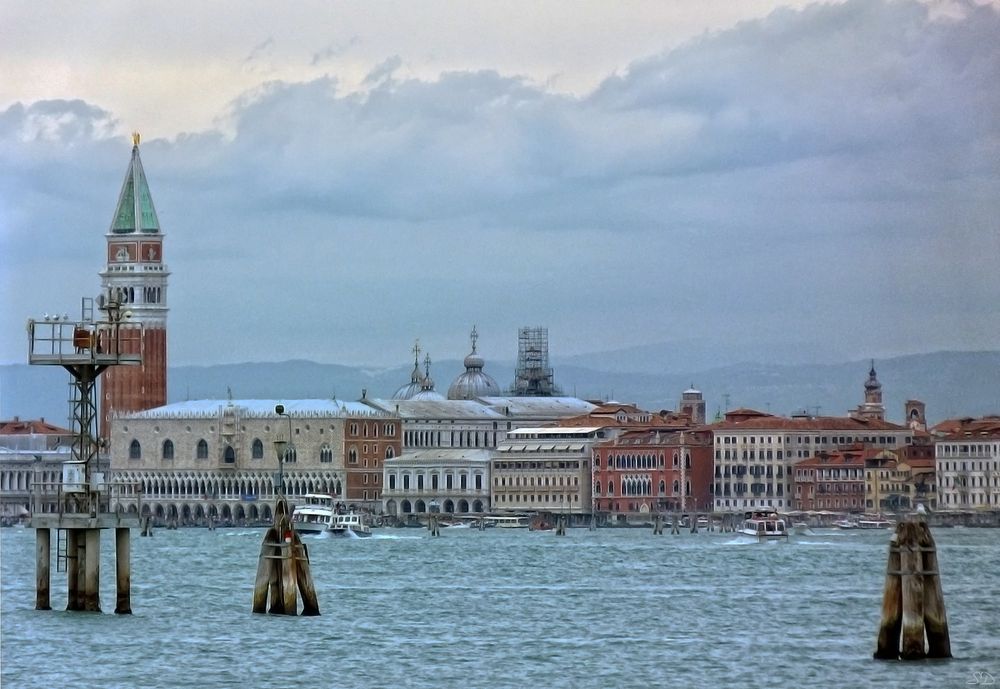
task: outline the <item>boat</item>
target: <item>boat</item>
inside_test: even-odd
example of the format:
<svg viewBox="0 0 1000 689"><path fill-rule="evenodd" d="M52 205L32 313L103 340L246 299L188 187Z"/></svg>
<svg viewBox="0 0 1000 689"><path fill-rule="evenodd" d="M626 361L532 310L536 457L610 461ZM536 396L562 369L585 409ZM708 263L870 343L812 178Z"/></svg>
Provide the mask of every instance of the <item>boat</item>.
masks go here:
<svg viewBox="0 0 1000 689"><path fill-rule="evenodd" d="M836 528L841 529L854 529L858 528L858 522L848 518L841 518L843 519L836 520L833 524Z"/></svg>
<svg viewBox="0 0 1000 689"><path fill-rule="evenodd" d="M372 534L370 526L364 522L361 515L353 512L350 513L334 515L328 529L328 533L332 536L343 537L370 537Z"/></svg>
<svg viewBox="0 0 1000 689"><path fill-rule="evenodd" d="M487 527L493 526L499 528L529 528L529 518L526 516L488 516L483 518Z"/></svg>
<svg viewBox="0 0 1000 689"><path fill-rule="evenodd" d="M865 515L857 520L857 528L862 529L888 529L894 527L895 523L879 515Z"/></svg>
<svg viewBox="0 0 1000 689"><path fill-rule="evenodd" d="M319 533L328 530L335 512L333 495L310 493L303 496L305 502L300 505L296 505L293 511L291 520L294 528L298 533Z"/></svg>
<svg viewBox="0 0 1000 689"><path fill-rule="evenodd" d="M555 525L553 521L546 515L537 515L532 518L529 524L529 530L534 531L549 531L554 529Z"/></svg>
<svg viewBox="0 0 1000 689"><path fill-rule="evenodd" d="M793 522L791 532L797 535L812 535L813 533L808 523L806 522Z"/></svg>
<svg viewBox="0 0 1000 689"><path fill-rule="evenodd" d="M788 535L785 520L779 516L777 512L771 511L756 511L747 513L738 533L744 536L755 538L758 542L777 541L787 541Z"/></svg>

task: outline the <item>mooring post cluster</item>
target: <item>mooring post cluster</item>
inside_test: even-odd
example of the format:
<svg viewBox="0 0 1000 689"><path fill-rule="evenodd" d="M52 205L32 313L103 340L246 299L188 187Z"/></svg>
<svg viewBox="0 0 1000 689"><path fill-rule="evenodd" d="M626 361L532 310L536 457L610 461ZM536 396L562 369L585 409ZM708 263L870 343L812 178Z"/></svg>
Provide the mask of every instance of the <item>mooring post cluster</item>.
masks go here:
<svg viewBox="0 0 1000 689"><path fill-rule="evenodd" d="M898 524L890 543L884 588L881 619L875 658L912 660L928 658L952 658L949 633L935 543L928 526L925 521L905 521Z"/></svg>
<svg viewBox="0 0 1000 689"><path fill-rule="evenodd" d="M282 497L276 502L274 522L265 534L260 552L253 598L252 612L291 615L297 615L297 600L301 596L303 607L302 616L315 616L320 614L318 600L312 581L307 548L292 526L286 500Z"/></svg>

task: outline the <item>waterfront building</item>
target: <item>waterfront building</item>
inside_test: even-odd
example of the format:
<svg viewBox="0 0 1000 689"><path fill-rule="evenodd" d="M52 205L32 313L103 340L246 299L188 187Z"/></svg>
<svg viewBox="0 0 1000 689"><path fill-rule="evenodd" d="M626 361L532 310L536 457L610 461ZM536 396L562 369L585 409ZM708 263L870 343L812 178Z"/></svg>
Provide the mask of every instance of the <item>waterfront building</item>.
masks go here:
<svg viewBox="0 0 1000 689"><path fill-rule="evenodd" d="M939 508L944 510L981 509L1000 509L1000 416L989 416L976 419L961 419L950 422L946 426L951 432L935 440L936 474Z"/></svg>
<svg viewBox="0 0 1000 689"><path fill-rule="evenodd" d="M839 450L828 451L822 450L814 456L795 463L793 476L794 488L794 497L790 505L792 510L813 511L863 512L865 507L865 462L867 457L873 456L879 451L860 445L856 445Z"/></svg>
<svg viewBox="0 0 1000 689"><path fill-rule="evenodd" d="M881 450L865 458L865 507L868 512L892 512L907 511L921 505L933 510L936 506L935 467L933 447L921 442L888 450Z"/></svg>
<svg viewBox="0 0 1000 689"><path fill-rule="evenodd" d="M111 366L103 374L100 384L100 436L107 439L111 415L142 410L165 405L167 397L167 280L169 272L163 260L163 236L139 153L139 134L133 134L132 153L106 240L106 266L100 274L102 293L98 300L117 300L127 317L119 328L141 330L142 336L120 336L118 345L131 348L130 353L142 353L142 363L135 366Z"/></svg>
<svg viewBox="0 0 1000 689"><path fill-rule="evenodd" d="M571 521L592 513L591 457L594 446L610 437L616 431L598 427L550 427L512 429L498 446L492 458L490 480L493 511L513 513L542 511L566 514Z"/></svg>
<svg viewBox="0 0 1000 689"><path fill-rule="evenodd" d="M44 419L32 420L14 419L0 421L0 523L11 523L26 518L31 512L31 500L33 492L38 502L35 507L36 511L49 513L57 510L62 478L62 464L72 459L72 444L75 438L73 431L47 423Z"/></svg>
<svg viewBox="0 0 1000 689"><path fill-rule="evenodd" d="M286 494L292 501L308 493L327 493L352 506L375 509L381 504L382 462L401 454L401 425L397 416L362 403L333 400L226 400L187 401L112 417L111 464L117 480L130 483L137 488L145 513L161 519L177 519L181 522L200 522L208 517L237 522L269 519L280 471ZM272 443L279 436L288 438L290 443L280 469ZM285 407L285 416L276 415L275 406L280 403Z"/></svg>
<svg viewBox="0 0 1000 689"><path fill-rule="evenodd" d="M410 488L403 488L403 470L419 468L427 476L467 473L474 484L479 467L485 468L486 501L489 500L489 464L482 461L482 451L492 450L502 443L510 431L520 427L547 424L594 409L594 404L572 398L514 398L500 397L460 400L431 399L416 397L405 400L382 400L363 397L361 401L375 409L398 417L402 427L402 455L385 463L383 485L398 479L394 495L383 495L383 508L386 513L403 515L410 512L403 510L405 500L416 514L429 508L431 497L425 492L419 497L411 491L430 491L429 483L419 490L415 482ZM461 498L449 494L457 510ZM472 499L465 498L471 510L479 495ZM438 495L439 505L449 498ZM440 459L441 465L433 465Z"/></svg>
<svg viewBox="0 0 1000 689"><path fill-rule="evenodd" d="M489 473L492 450L484 448L431 448L407 452L397 458L386 460L384 467L384 489L382 495L385 514L405 518L409 515L437 512L448 514L482 514L490 511L490 498Z"/></svg>
<svg viewBox="0 0 1000 689"><path fill-rule="evenodd" d="M593 508L596 512L611 514L612 519L624 519L627 513L643 513L667 511L712 510L713 464L713 439L710 431L659 428L648 425L640 430L626 430L605 441L595 445L592 456Z"/></svg>
<svg viewBox="0 0 1000 689"><path fill-rule="evenodd" d="M793 464L823 451L830 452L849 445L864 443L882 449L890 449L911 443L913 430L872 417L827 417L805 414L783 417L749 409L736 409L725 414L725 419L705 427L714 433L714 453L715 473L714 502L716 510L727 511L770 507L778 509L791 509L793 505Z"/></svg>

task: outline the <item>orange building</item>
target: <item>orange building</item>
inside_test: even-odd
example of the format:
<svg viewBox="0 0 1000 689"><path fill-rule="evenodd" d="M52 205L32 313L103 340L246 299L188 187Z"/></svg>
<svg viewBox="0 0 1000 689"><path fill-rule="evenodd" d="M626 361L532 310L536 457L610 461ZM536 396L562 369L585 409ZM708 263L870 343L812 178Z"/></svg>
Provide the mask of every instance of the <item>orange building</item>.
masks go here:
<svg viewBox="0 0 1000 689"><path fill-rule="evenodd" d="M821 451L815 456L795 463L793 471L794 495L792 508L804 511L825 510L848 512L863 512L865 507L865 461L867 456L877 454L879 450L857 445L843 450Z"/></svg>

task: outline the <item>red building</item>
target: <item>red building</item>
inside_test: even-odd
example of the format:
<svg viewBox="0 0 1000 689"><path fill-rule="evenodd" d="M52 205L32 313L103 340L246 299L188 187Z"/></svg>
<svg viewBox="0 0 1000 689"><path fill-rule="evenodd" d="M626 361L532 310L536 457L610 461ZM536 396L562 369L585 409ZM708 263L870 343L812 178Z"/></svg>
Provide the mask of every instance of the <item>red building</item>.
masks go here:
<svg viewBox="0 0 1000 689"><path fill-rule="evenodd" d="M401 423L398 417L388 417L372 416L353 416L346 419L344 434L344 460L346 479L344 498L350 503L366 505L372 503L369 507L376 508L381 498L382 491L383 461L399 456L402 452L402 438Z"/></svg>
<svg viewBox="0 0 1000 689"><path fill-rule="evenodd" d="M593 453L593 509L597 512L618 513L644 513L671 510L707 511L712 509L713 457L713 440L711 431L648 429L625 431L612 440L595 446Z"/></svg>
<svg viewBox="0 0 1000 689"><path fill-rule="evenodd" d="M139 134L133 134L133 150L112 221L107 236L107 266L101 273L102 283L101 300L120 304L122 330L142 328L142 338L125 334L118 339L129 349L128 353L142 353L142 364L135 366L114 366L107 369L101 378L100 415L100 436L108 438L110 416L116 413L140 411L164 405L167 397L166 321L167 311L166 286L169 273L164 263L162 250L163 238L139 154Z"/></svg>

